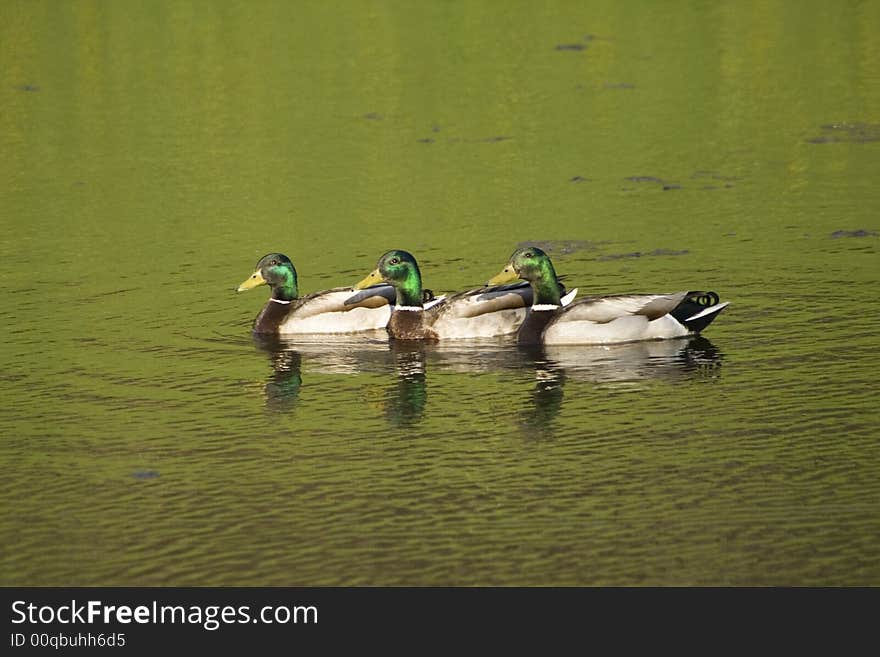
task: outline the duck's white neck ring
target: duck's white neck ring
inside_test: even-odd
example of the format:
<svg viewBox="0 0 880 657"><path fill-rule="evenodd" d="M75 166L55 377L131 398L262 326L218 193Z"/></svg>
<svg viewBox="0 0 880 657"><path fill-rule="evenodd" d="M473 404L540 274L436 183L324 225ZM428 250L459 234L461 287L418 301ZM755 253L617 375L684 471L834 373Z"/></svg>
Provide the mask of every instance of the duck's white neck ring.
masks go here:
<svg viewBox="0 0 880 657"><path fill-rule="evenodd" d="M270 301L280 304L287 305L291 303L291 301L287 300L281 300L273 298L270 298Z"/></svg>
<svg viewBox="0 0 880 657"><path fill-rule="evenodd" d="M561 306L552 304L535 304L530 308L534 311L549 311L558 309Z"/></svg>
<svg viewBox="0 0 880 657"><path fill-rule="evenodd" d="M394 308L396 310L415 312L423 311L425 309L422 307L411 306L401 305L395 305Z"/></svg>

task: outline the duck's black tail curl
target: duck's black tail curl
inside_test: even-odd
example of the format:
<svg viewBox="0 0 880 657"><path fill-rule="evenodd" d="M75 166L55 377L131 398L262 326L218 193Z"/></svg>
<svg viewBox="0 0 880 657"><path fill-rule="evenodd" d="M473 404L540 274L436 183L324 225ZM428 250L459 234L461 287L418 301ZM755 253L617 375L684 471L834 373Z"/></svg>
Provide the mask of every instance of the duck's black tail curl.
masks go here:
<svg viewBox="0 0 880 657"><path fill-rule="evenodd" d="M698 333L707 327L728 304L726 303L721 304L719 295L712 291L690 291L686 297L670 314L690 331L694 333Z"/></svg>

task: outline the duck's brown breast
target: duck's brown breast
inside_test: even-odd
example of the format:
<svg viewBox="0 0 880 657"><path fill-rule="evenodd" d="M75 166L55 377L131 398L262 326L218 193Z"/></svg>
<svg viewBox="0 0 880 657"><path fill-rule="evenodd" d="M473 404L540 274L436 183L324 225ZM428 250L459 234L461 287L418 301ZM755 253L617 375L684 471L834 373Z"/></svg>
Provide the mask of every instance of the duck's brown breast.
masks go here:
<svg viewBox="0 0 880 657"><path fill-rule="evenodd" d="M526 317L519 329L517 333L517 343L523 345L534 345L541 344L543 332L547 325L558 314L558 309L544 310L535 310L530 308Z"/></svg>
<svg viewBox="0 0 880 657"><path fill-rule="evenodd" d="M290 312L293 305L292 302L281 302L270 299L258 315L254 321L253 328L253 333L264 334L272 334L277 333L279 328Z"/></svg>
<svg viewBox="0 0 880 657"><path fill-rule="evenodd" d="M436 332L425 326L423 311L410 311L396 310L392 312L387 328L390 337L397 340L418 340L437 341L439 338Z"/></svg>

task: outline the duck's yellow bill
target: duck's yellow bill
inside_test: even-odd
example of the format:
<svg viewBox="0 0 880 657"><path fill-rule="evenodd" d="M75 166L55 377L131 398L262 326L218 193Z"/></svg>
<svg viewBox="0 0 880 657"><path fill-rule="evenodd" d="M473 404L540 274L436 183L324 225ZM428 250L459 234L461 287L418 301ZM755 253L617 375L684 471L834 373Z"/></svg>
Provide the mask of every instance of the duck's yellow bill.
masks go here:
<svg viewBox="0 0 880 657"><path fill-rule="evenodd" d="M502 271L487 282L487 285L492 286L497 285L501 285L514 282L518 280L519 276L511 265L507 265Z"/></svg>
<svg viewBox="0 0 880 657"><path fill-rule="evenodd" d="M360 290L378 284L383 283L382 277L378 269L376 269L363 279L353 286L353 289Z"/></svg>
<svg viewBox="0 0 880 657"><path fill-rule="evenodd" d="M240 284L237 290L239 292L251 289L267 283L258 269L247 279Z"/></svg>

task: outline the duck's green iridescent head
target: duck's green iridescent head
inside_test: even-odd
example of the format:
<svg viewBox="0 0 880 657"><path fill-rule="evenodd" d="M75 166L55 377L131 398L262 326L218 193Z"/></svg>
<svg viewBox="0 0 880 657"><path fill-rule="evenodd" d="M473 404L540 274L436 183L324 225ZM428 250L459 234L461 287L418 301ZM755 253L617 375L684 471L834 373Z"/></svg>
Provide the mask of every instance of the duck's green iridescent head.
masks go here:
<svg viewBox="0 0 880 657"><path fill-rule="evenodd" d="M402 250L390 250L379 259L376 269L355 285L353 289L363 289L384 282L392 285L397 293L397 306L422 307L422 298L421 275L416 259L409 252Z"/></svg>
<svg viewBox="0 0 880 657"><path fill-rule="evenodd" d="M272 289L272 298L288 301L297 298L298 293L297 286L297 274L293 264L287 256L279 253L270 253L259 260L254 273L236 288L239 292L257 287L266 284Z"/></svg>
<svg viewBox="0 0 880 657"><path fill-rule="evenodd" d="M560 297L559 286L555 269L548 255L540 247L520 247L512 253L505 268L497 275L488 281L488 285L499 285L513 282L519 279L527 280L535 291L534 304L560 304Z"/></svg>

